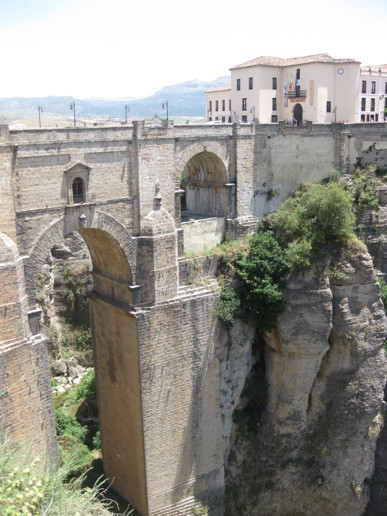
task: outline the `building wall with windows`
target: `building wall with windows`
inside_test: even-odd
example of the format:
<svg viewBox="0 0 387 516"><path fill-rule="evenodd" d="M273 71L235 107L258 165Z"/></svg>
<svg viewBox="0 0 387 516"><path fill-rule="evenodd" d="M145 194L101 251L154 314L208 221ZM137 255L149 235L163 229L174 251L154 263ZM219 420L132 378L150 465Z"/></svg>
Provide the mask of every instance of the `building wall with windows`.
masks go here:
<svg viewBox="0 0 387 516"><path fill-rule="evenodd" d="M345 122L352 123L360 121L360 63L353 59L336 59L326 54L287 59L263 56L231 68L231 85L229 90L219 89L206 92L207 110L223 95L229 95L231 102L231 122L249 123L256 121L263 123L275 123L283 120L300 125L306 121L317 123ZM216 119L212 110L212 120ZM206 120L210 121L209 113ZM218 121L222 119L218 114Z"/></svg>
<svg viewBox="0 0 387 516"><path fill-rule="evenodd" d="M360 122L382 122L387 120L387 64L382 65L372 65L374 66L361 67L360 74L360 105L359 109L360 113Z"/></svg>
<svg viewBox="0 0 387 516"><path fill-rule="evenodd" d="M208 95L207 104L207 122L214 122L231 123L231 86L224 86L206 92L207 97Z"/></svg>

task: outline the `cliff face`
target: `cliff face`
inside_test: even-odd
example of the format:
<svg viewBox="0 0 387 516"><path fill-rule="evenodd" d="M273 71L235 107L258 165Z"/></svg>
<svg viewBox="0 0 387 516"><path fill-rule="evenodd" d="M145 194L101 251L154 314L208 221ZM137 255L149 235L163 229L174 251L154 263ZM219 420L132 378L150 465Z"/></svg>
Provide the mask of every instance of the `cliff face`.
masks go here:
<svg viewBox="0 0 387 516"><path fill-rule="evenodd" d="M287 287L285 312L279 316L277 328L265 337L265 361L268 395L266 407L254 432L242 439L239 429L235 428L228 470L229 496L227 514L318 515L325 513L332 515L362 515L366 509L373 477L376 442L382 424L383 394L387 373L387 363L382 345L387 331L387 322L383 304L379 296L379 286L374 276L372 259L365 249L358 250L340 264L340 272L332 273L332 264L319 271L309 270L291 279Z"/></svg>

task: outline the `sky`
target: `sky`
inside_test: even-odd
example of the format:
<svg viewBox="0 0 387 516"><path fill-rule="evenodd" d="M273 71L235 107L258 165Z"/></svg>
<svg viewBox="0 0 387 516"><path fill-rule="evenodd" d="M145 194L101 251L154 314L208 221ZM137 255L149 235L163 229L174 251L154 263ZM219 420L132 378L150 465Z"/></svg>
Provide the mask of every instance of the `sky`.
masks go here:
<svg viewBox="0 0 387 516"><path fill-rule="evenodd" d="M364 64L387 64L387 0L277 0L273 1L243 0L236 2L221 0L194 0L189 2L172 0L0 0L0 98L19 96L27 97L55 95L79 98L99 97L108 98L137 98L154 94L163 87L196 79L210 81L230 73L229 68L263 55L287 58L326 53L335 58L353 58Z"/></svg>

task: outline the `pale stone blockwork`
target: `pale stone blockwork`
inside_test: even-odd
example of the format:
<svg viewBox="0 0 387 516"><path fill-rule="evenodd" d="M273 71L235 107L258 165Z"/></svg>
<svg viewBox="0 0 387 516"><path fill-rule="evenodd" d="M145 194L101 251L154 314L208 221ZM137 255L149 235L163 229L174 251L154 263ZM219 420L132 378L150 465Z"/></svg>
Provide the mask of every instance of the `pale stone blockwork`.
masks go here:
<svg viewBox="0 0 387 516"><path fill-rule="evenodd" d="M187 511L194 499L203 500L221 495L224 490L224 461L229 451L230 422L222 424L221 405L227 406L223 415L230 417L233 400L231 392L219 393L227 371L219 342L227 343L217 332L213 312L218 296L203 280L199 290L189 290L180 278L179 265L183 260L184 241L181 220L181 178L187 179L187 201L198 212L237 226L243 235L246 219L251 221L276 208L299 185L328 177L336 169L343 173L353 169L357 161L376 154L380 164L387 164L387 132L384 124L370 126L337 124L291 128L282 125L176 126L171 123L152 128L138 122L131 128L11 131L0 125L0 228L12 254L0 254L0 273L5 296L0 303L1 333L0 391L16 384L17 402L11 397L0 398L5 417L1 424L26 441L30 432L53 449L54 443L46 339L41 335L37 318L36 285L50 250L72 231L79 231L87 243L93 263L94 284L92 315L105 468L110 477L117 477L116 489L133 502L142 515L170 515L180 507ZM244 348L232 359L247 371L251 358ZM18 422L28 406L36 412L29 428ZM111 430L115 418L119 418L119 426ZM117 449L125 459L117 459ZM75 188L72 181L82 179Z"/></svg>

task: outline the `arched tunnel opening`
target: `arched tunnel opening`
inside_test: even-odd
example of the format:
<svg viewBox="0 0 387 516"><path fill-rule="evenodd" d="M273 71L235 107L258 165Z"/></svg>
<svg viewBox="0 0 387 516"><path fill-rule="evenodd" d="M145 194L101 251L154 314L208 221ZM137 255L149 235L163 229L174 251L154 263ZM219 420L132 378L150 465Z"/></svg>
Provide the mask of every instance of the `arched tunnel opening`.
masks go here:
<svg viewBox="0 0 387 516"><path fill-rule="evenodd" d="M204 151L193 156L187 163L183 171L181 179L181 186L185 193L181 199L182 221L194 217L217 217L226 217L229 212L229 198L227 186L227 171L221 159L215 153Z"/></svg>
<svg viewBox="0 0 387 516"><path fill-rule="evenodd" d="M184 168L181 178L180 187L181 192L185 192L181 196L181 221L184 234L184 249L186 253L199 253L214 247L224 241L226 219L232 217L233 211L233 202L232 197L233 193L232 184L228 182L228 174L224 163L215 153L204 151L195 155L189 160Z"/></svg>

